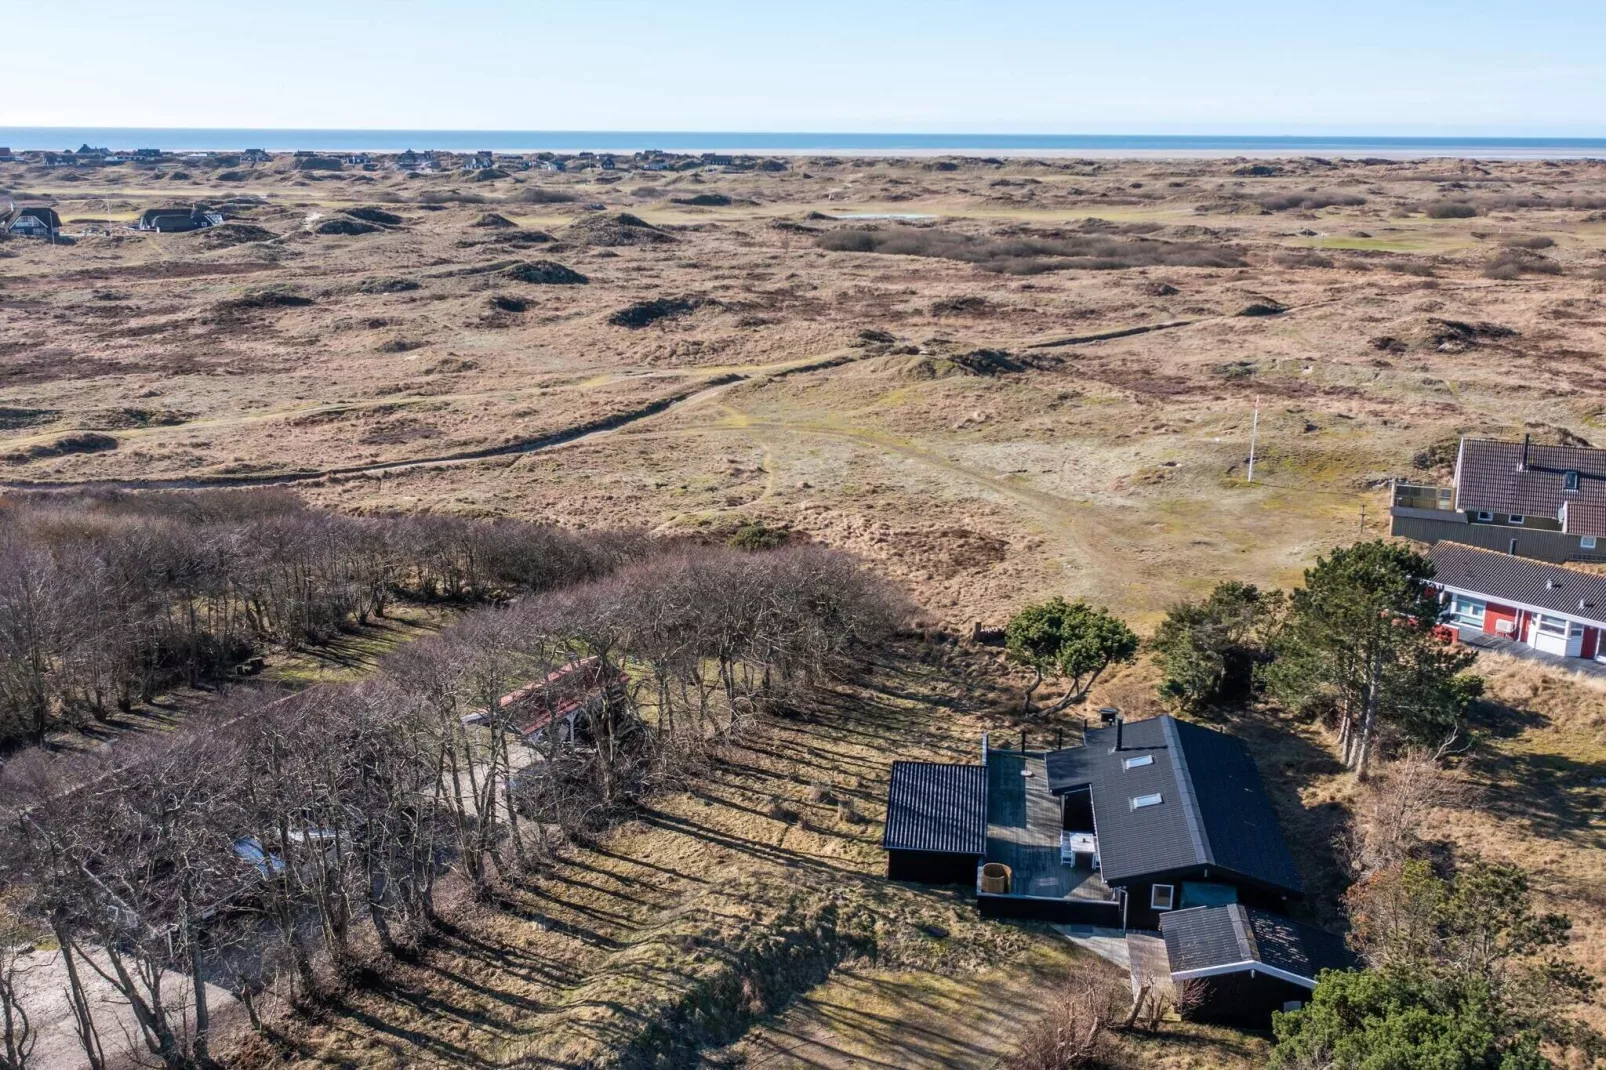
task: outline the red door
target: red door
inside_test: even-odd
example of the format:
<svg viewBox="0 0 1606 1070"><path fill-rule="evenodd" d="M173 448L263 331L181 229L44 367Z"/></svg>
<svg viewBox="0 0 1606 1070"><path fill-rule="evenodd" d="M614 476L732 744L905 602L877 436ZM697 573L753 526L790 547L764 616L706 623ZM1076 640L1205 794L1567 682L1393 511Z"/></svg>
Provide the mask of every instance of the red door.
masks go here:
<svg viewBox="0 0 1606 1070"><path fill-rule="evenodd" d="M1580 657L1593 659L1597 656L1599 632L1596 628L1586 626L1584 629Z"/></svg>

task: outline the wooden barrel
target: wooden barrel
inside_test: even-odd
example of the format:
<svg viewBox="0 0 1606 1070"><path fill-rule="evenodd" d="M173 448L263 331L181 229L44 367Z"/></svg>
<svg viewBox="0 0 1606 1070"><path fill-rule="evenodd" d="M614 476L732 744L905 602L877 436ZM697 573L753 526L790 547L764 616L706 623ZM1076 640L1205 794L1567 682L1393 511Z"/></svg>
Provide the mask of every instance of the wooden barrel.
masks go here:
<svg viewBox="0 0 1606 1070"><path fill-rule="evenodd" d="M1011 871L1009 866L1001 863L990 862L983 865L981 872L981 891L996 894L1009 894L1011 880Z"/></svg>

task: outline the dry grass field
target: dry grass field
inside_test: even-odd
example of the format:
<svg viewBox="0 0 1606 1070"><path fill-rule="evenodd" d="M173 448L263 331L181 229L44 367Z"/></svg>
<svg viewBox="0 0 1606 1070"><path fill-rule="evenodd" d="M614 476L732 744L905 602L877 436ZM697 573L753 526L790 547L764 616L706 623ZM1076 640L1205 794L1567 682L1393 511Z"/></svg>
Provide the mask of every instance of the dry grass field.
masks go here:
<svg viewBox="0 0 1606 1070"><path fill-rule="evenodd" d="M1229 578L1288 586L1322 550L1382 530L1388 477L1443 478L1447 444L1463 431L1606 444L1606 162L901 160L807 158L782 171L404 176L394 171L293 172L288 161L221 174L185 164L78 174L0 163L0 187L24 203L53 203L77 237L70 245L0 240L0 488L288 485L325 507L547 519L561 525L723 533L756 519L861 555L910 589L932 622L960 632L1051 593L1105 601L1145 632L1171 602ZM892 758L965 759L988 727L1011 729L1012 682L986 655L927 644L898 649L804 715L755 728L699 777L599 843L576 849L490 907L458 906L452 931L382 986L365 987L313 1022L279 1023L283 1048L254 1055L298 1066L990 1066L1064 977L1109 969L1040 926L982 923L959 895L884 882L879 823ZM1545 904L1574 916L1580 958L1606 975L1606 691L1555 672L1486 655L1480 741L1455 767L1477 796L1438 822L1452 849L1521 862L1535 873ZM1323 728L1256 709L1232 724L1253 746L1311 894L1310 919L1338 925L1343 875L1333 848L1356 791ZM1264 1037L1179 1026L1124 1041L1136 1065L1202 1069L1264 1066ZM426 614L270 667L292 686L359 676L375 653L441 624ZM142 208L199 201L222 206L231 223L194 234L141 234L120 228ZM1103 681L1092 700L1153 712L1153 670L1141 664ZM1256 399L1261 412L1255 485L1243 478ZM340 234L364 206L398 218Z"/></svg>
<svg viewBox="0 0 1606 1070"><path fill-rule="evenodd" d="M150 206L206 200L233 220L214 232L80 236L72 246L9 241L0 256L0 477L11 486L101 481L182 485L292 479L317 501L351 510L398 509L541 517L568 524L716 530L756 517L867 555L911 586L936 619L965 626L1048 589L1096 596L1141 619L1227 575L1286 583L1318 552L1381 516L1380 482L1459 430L1598 437L1606 166L1595 163L1120 161L794 159L786 171L402 176L399 172L295 172L284 162L231 172L124 167L86 174L0 165L0 189L57 204L72 234ZM319 232L365 206L399 220L357 235ZM1257 486L1242 482L1255 398L1263 404ZM529 282L548 261L581 273L584 286ZM1472 218L1435 218L1450 201L1472 206Z"/></svg>

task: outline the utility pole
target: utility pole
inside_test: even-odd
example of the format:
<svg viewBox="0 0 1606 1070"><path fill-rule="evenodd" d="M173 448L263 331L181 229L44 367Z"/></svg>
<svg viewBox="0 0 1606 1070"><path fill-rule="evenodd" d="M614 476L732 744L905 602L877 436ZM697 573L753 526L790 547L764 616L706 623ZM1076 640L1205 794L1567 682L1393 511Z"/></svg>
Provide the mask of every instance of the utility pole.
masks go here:
<svg viewBox="0 0 1606 1070"><path fill-rule="evenodd" d="M1248 463L1246 483L1253 484L1254 468L1258 429L1259 399L1258 394L1255 400L1254 414L1252 420L1251 445Z"/></svg>

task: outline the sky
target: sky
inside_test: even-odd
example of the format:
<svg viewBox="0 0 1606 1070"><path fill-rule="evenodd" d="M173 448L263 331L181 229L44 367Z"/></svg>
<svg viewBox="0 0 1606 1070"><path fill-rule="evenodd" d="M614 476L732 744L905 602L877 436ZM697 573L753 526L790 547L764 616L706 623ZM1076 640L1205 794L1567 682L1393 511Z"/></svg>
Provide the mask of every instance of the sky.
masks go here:
<svg viewBox="0 0 1606 1070"><path fill-rule="evenodd" d="M0 125L372 129L1251 134L1474 136L1606 136L1606 4L1598 0L1462 1L1144 0L1140 3L1027 0L748 0L267 0L48 0L0 0L28 29L29 47L8 49L0 60Z"/></svg>

